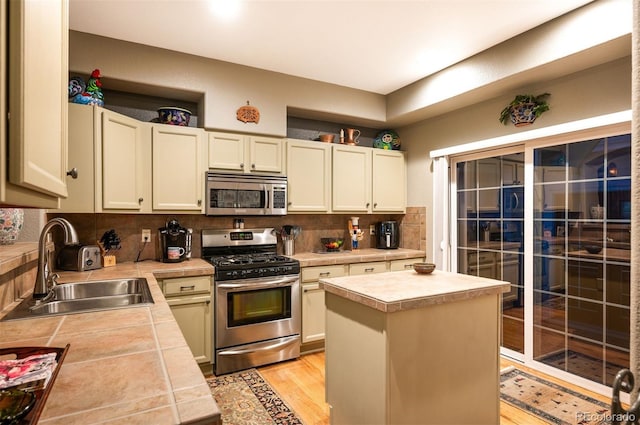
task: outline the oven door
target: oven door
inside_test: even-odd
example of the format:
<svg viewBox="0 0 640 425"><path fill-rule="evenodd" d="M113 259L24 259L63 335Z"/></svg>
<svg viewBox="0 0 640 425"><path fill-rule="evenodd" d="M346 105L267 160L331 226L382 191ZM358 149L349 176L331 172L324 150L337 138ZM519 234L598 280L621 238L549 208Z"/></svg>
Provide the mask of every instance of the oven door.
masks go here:
<svg viewBox="0 0 640 425"><path fill-rule="evenodd" d="M301 326L300 309L300 286L298 274L263 278L216 282L215 321L215 347L218 349L299 334Z"/></svg>

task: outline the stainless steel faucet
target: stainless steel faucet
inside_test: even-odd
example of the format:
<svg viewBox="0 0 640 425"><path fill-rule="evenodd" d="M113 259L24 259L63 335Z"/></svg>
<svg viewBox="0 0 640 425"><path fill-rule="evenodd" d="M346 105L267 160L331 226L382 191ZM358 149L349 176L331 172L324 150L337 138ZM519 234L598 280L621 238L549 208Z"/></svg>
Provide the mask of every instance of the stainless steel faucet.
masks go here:
<svg viewBox="0 0 640 425"><path fill-rule="evenodd" d="M36 279L33 294L33 298L37 300L41 299L47 296L51 277L50 274L50 268L48 263L49 251L47 248L47 236L51 229L56 226L61 226L64 230L64 244L78 244L79 242L76 231L69 221L63 218L58 217L50 220L44 225L39 238L38 253L38 266Z"/></svg>

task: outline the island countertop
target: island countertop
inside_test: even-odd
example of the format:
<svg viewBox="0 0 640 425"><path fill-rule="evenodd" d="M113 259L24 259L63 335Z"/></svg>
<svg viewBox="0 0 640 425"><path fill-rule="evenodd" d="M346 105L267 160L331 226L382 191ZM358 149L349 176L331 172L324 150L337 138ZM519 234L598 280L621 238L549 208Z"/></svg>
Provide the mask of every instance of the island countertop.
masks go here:
<svg viewBox="0 0 640 425"><path fill-rule="evenodd" d="M443 271L435 270L430 274L419 274L412 270L321 279L320 285L325 291L387 313L398 311L422 308L430 305L446 303L469 299L490 294L497 294L509 291L510 286L509 282Z"/></svg>

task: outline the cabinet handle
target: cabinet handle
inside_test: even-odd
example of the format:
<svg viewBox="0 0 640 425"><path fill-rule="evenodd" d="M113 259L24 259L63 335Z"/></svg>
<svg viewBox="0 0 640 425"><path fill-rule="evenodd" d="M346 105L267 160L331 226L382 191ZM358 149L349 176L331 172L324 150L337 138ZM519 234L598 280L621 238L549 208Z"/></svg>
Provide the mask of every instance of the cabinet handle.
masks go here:
<svg viewBox="0 0 640 425"><path fill-rule="evenodd" d="M363 270L367 273L370 272L372 272L376 269L372 268L367 268Z"/></svg>
<svg viewBox="0 0 640 425"><path fill-rule="evenodd" d="M377 207L377 203L374 203L374 208Z"/></svg>
<svg viewBox="0 0 640 425"><path fill-rule="evenodd" d="M187 291L191 291L195 290L195 285L192 285L188 286L181 286L180 289L181 292Z"/></svg>
<svg viewBox="0 0 640 425"><path fill-rule="evenodd" d="M256 168L255 164L251 164L251 168L254 169Z"/></svg>
<svg viewBox="0 0 640 425"><path fill-rule="evenodd" d="M240 163L239 166L240 169L243 169L244 167L244 163Z"/></svg>
<svg viewBox="0 0 640 425"><path fill-rule="evenodd" d="M78 177L78 171L75 167L65 173L67 174L65 175L73 177L71 178L73 179L77 179Z"/></svg>
<svg viewBox="0 0 640 425"><path fill-rule="evenodd" d="M405 264L404 267L404 269L411 269L413 268L413 264Z"/></svg>
<svg viewBox="0 0 640 425"><path fill-rule="evenodd" d="M200 198L197 202L197 205L200 206L202 205L202 201Z"/></svg>
<svg viewBox="0 0 640 425"><path fill-rule="evenodd" d="M288 205L291 206L292 204L291 200L290 202L289 200Z"/></svg>
<svg viewBox="0 0 640 425"><path fill-rule="evenodd" d="M366 204L367 209L369 207L370 205L370 204L368 201Z"/></svg>
<svg viewBox="0 0 640 425"><path fill-rule="evenodd" d="M139 204L143 204L142 203L144 199L141 197L138 199Z"/></svg>
<svg viewBox="0 0 640 425"><path fill-rule="evenodd" d="M330 272L322 272L318 274L320 275L318 276L325 277L330 275Z"/></svg>

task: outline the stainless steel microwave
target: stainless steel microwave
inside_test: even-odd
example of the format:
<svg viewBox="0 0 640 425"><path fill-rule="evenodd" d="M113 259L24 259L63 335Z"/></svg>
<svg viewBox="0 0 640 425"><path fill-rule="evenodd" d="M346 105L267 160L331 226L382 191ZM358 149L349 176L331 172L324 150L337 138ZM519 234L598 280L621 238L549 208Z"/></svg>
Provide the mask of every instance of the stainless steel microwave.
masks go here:
<svg viewBox="0 0 640 425"><path fill-rule="evenodd" d="M287 178L282 176L250 175L225 174L210 172L206 172L206 215L286 215L287 209Z"/></svg>

